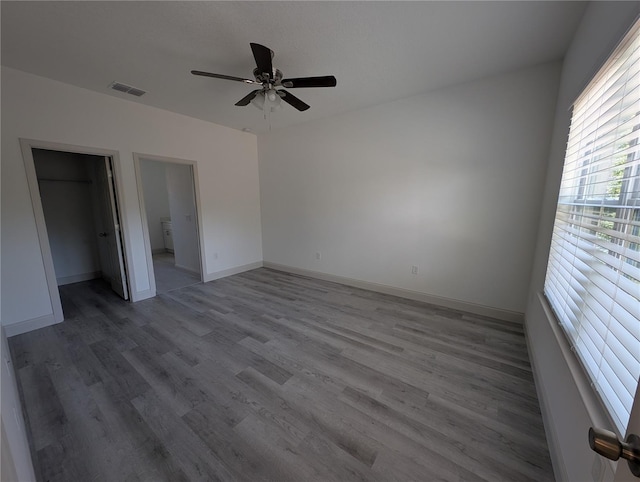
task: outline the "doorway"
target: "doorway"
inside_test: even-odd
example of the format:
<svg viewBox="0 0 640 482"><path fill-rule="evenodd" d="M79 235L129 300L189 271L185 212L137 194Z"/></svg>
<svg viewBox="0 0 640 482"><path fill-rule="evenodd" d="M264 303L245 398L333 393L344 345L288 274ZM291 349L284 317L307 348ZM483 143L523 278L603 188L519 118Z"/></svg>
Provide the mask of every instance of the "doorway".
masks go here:
<svg viewBox="0 0 640 482"><path fill-rule="evenodd" d="M202 282L202 273L195 175L195 165L190 162L146 156L135 156L139 183L140 202L145 219L146 231L147 257L152 261L148 264L152 273L156 294L161 294Z"/></svg>
<svg viewBox="0 0 640 482"><path fill-rule="evenodd" d="M58 286L101 278L124 300L130 299L130 287L114 167L115 152L27 140L22 139L21 144L45 271L55 322L64 321Z"/></svg>

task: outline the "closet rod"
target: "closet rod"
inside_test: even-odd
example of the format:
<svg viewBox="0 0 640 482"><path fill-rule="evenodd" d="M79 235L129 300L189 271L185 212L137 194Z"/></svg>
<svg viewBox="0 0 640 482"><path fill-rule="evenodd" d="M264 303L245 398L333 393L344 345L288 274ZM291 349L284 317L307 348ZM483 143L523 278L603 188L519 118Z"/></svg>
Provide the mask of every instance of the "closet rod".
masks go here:
<svg viewBox="0 0 640 482"><path fill-rule="evenodd" d="M53 182L65 182L84 183L91 184L92 182L93 181L87 180L82 180L62 179L58 179L42 178L38 178L38 182L42 181Z"/></svg>

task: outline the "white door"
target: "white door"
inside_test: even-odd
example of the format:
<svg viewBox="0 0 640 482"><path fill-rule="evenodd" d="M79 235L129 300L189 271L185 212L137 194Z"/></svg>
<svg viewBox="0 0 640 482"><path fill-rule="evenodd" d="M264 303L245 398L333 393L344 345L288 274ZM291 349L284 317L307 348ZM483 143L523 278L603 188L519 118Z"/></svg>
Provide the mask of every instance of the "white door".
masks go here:
<svg viewBox="0 0 640 482"><path fill-rule="evenodd" d="M98 205L97 221L99 226L98 234L101 265L103 277L111 286L113 290L126 300L129 298L123 252L123 246L117 205L116 200L112 166L110 157L104 157L104 166L98 167L96 177Z"/></svg>
<svg viewBox="0 0 640 482"><path fill-rule="evenodd" d="M634 403L632 407L631 414L625 438L632 433L640 436L640 380L635 395ZM630 470L626 460L621 459L617 462L616 473L614 478L614 482L636 482L640 481L640 478L635 477Z"/></svg>

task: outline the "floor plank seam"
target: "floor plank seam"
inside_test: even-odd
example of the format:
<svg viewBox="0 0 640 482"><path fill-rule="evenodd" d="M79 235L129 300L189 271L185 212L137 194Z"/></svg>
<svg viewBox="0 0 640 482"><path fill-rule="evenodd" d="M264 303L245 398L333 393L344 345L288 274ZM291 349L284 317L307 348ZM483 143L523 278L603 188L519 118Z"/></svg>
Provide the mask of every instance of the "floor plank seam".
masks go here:
<svg viewBox="0 0 640 482"><path fill-rule="evenodd" d="M158 480L341 480L543 481L554 480L522 326L511 323L297 275L261 268L222 279L171 289L151 299L131 304L118 299L100 279L60 287L66 322L9 339L38 480L51 482L77 480L123 481Z"/></svg>

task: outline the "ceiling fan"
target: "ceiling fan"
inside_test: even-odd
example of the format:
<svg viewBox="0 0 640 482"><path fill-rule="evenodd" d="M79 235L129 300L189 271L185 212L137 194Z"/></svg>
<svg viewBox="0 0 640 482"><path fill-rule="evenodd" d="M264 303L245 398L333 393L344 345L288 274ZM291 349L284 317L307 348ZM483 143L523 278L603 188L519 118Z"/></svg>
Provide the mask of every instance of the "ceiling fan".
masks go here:
<svg viewBox="0 0 640 482"><path fill-rule="evenodd" d="M272 111L279 106L281 99L300 111L305 111L311 107L286 90L282 89L324 87L336 87L336 80L335 76L329 76L290 78L284 79L281 71L273 67L272 60L274 56L274 52L265 46L255 43L250 44L257 67L253 71L255 80L214 73L192 70L193 75L203 76L235 81L262 86L244 97L234 105L239 106L245 106L252 103L262 110Z"/></svg>

